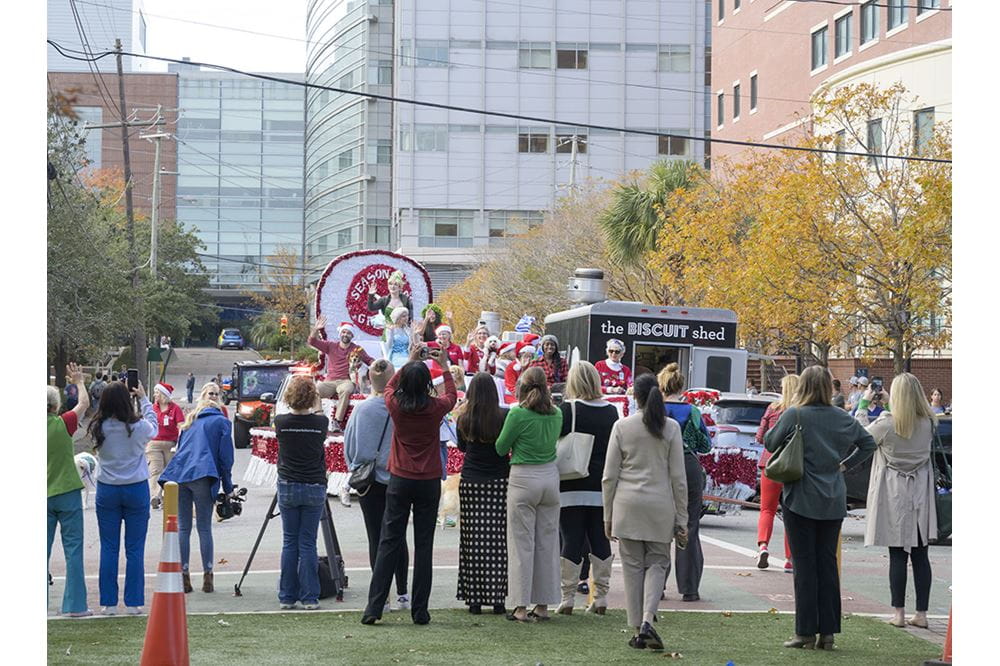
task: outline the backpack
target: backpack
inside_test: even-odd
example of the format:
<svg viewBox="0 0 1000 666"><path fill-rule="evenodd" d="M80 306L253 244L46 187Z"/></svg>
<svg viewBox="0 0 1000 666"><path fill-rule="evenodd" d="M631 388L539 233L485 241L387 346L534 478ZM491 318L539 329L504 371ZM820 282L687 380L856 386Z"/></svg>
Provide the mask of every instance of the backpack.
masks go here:
<svg viewBox="0 0 1000 666"><path fill-rule="evenodd" d="M692 405L689 416L682 429L682 437L685 449L694 453L708 453L711 449L711 441L705 434L700 427L701 415L697 407Z"/></svg>

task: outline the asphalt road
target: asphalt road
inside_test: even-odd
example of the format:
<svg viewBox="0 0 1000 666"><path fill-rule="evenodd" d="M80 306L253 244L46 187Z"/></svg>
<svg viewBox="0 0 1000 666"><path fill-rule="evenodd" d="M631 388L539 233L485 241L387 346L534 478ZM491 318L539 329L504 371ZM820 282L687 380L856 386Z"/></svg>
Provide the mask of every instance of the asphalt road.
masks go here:
<svg viewBox="0 0 1000 666"><path fill-rule="evenodd" d="M700 591L701 602L682 603L673 582L668 583L668 599L661 602L661 609L716 611L766 611L789 612L794 610L792 576L781 571L783 524L776 520L771 546L771 568L760 571L753 566L758 512L744 509L739 515L704 516L701 528L706 565ZM270 521L242 589L243 597L233 597L233 587L240 578L273 496L273 489L250 487L242 516L213 526L216 593L207 594L200 592L200 562L196 533L192 535L192 568L196 591L186 596L188 612L199 613L277 611L276 594L281 544L280 517ZM863 512L856 512L843 523L842 605L845 613L889 614L888 561L886 549L863 547L864 523ZM369 580L367 542L360 508L356 500L351 508L342 507L336 497L329 500L348 572L349 585L343 602L322 600L324 609L358 610L364 607ZM459 528L438 528L435 538L432 608L462 607L455 599ZM931 630L907 629L927 639L943 642L947 614L951 603L951 547L932 547L930 553L934 575L930 601ZM89 603L95 610L99 607L98 586L99 542L92 494L85 514L85 559ZM161 544L161 512L153 511L145 549L146 605L151 603ZM49 616L59 611L65 567L58 535L51 557L51 571L56 580L49 590ZM624 607L624 598L620 567L616 561L609 597L611 607ZM242 485L250 450L237 450L233 481ZM912 582L907 598L907 609L913 610ZM124 577L124 554L120 555L120 576ZM585 598L577 596L578 607L584 607Z"/></svg>

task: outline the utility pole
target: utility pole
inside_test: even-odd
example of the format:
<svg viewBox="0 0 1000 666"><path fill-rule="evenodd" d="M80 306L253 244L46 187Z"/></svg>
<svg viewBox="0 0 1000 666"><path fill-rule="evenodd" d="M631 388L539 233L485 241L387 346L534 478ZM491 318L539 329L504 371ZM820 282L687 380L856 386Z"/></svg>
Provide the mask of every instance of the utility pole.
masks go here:
<svg viewBox="0 0 1000 666"><path fill-rule="evenodd" d="M131 276L132 301L135 310L133 314L132 347L133 361L138 369L140 381L148 388L148 365L146 361L146 338L141 314L142 308L141 297L139 291L139 276L135 243L134 214L132 190L133 184L130 157L122 56L122 44L120 39L116 39L115 44L119 94L119 109L121 120L121 130L124 167L128 253L128 260Z"/></svg>
<svg viewBox="0 0 1000 666"><path fill-rule="evenodd" d="M160 159L161 139L170 137L170 134L162 132L150 135L141 135L141 137L154 143L154 168L152 188L151 216L150 270L154 282L157 276L157 269L158 210L160 199ZM156 113L159 120L160 111L159 106Z"/></svg>
<svg viewBox="0 0 1000 666"><path fill-rule="evenodd" d="M571 141L571 151L570 174L569 187L571 191L575 191L576 183L576 172L578 152L578 144L579 138L577 134L573 134Z"/></svg>

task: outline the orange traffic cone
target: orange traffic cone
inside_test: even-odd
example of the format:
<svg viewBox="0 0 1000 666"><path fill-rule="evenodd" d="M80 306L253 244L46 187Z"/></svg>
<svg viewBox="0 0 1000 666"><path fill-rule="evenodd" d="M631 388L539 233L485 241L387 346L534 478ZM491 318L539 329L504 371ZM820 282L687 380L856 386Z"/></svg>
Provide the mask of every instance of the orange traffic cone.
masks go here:
<svg viewBox="0 0 1000 666"><path fill-rule="evenodd" d="M944 647L942 661L948 663L952 663L952 610L950 607L948 625Z"/></svg>
<svg viewBox="0 0 1000 666"><path fill-rule="evenodd" d="M140 666L189 666L188 638L186 620L185 597L182 583L177 520L177 516L169 515L164 533L156 587L148 620Z"/></svg>

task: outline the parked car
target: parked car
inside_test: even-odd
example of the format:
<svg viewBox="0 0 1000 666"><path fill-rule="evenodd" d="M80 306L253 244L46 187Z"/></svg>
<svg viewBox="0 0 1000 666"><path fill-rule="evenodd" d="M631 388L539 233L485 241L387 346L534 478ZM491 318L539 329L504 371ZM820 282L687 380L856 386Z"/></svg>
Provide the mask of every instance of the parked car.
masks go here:
<svg viewBox="0 0 1000 666"><path fill-rule="evenodd" d="M756 434L763 416L768 406L780 398L779 394L764 394L748 395L744 393L722 393L720 397L707 411L708 416L715 422L715 433L712 445L721 448L739 448L752 453L758 458L764 448L756 442Z"/></svg>
<svg viewBox="0 0 1000 666"><path fill-rule="evenodd" d="M233 428L234 444L236 448L247 448L250 444L250 428L270 425L272 405L262 400L266 393L275 394L289 373L289 368L297 363L290 360L272 360L270 361L241 361L234 364L232 372L234 396L237 404Z"/></svg>
<svg viewBox="0 0 1000 666"><path fill-rule="evenodd" d="M217 349L233 348L241 350L244 349L245 343L244 339L239 329L233 328L226 328L221 331L217 341Z"/></svg>
<svg viewBox="0 0 1000 666"><path fill-rule="evenodd" d="M868 458L864 463L845 473L848 505L850 509L864 508L866 504L872 464L872 458ZM935 456L934 464L941 470L946 462L949 468L952 464L952 414L938 416L938 432L943 452L944 460L939 456Z"/></svg>

